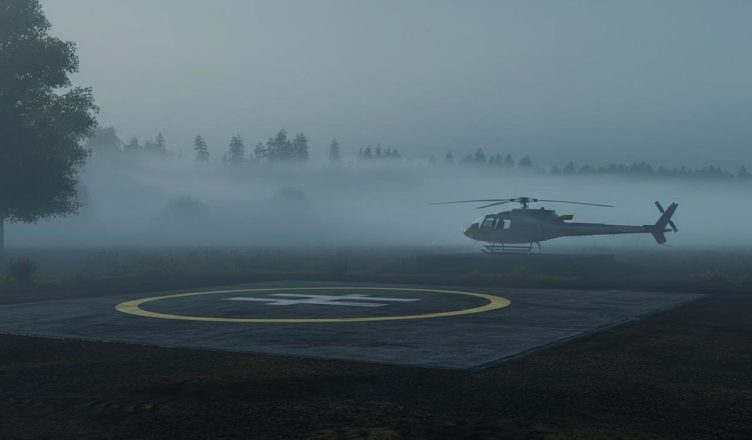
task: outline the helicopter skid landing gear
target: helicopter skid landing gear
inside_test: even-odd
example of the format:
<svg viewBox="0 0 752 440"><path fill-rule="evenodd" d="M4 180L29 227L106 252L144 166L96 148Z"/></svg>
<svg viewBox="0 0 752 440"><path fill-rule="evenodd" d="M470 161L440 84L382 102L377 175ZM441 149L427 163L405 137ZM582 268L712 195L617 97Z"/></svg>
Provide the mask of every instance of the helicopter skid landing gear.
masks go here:
<svg viewBox="0 0 752 440"><path fill-rule="evenodd" d="M484 245L481 251L487 254L530 254L534 253L534 244L537 245L538 253L539 254L543 253L539 242L532 242L527 245L514 245L506 244L502 243L493 243L488 245Z"/></svg>

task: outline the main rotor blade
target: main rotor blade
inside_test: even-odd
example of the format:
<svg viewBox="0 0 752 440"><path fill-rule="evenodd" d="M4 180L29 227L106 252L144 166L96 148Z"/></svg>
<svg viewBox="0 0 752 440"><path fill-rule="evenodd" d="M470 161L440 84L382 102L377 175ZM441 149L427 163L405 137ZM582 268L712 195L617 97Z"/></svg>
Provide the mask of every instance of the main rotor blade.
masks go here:
<svg viewBox="0 0 752 440"><path fill-rule="evenodd" d="M572 201L552 200L540 199L536 199L536 201L541 202L545 202L566 203L572 204L587 205L592 206L607 207L613 207L613 205L597 204L593 203L589 203Z"/></svg>
<svg viewBox="0 0 752 440"><path fill-rule="evenodd" d="M428 205L441 205L448 204L467 203L490 202L508 202L511 200L509 199L479 199L477 200L465 200L457 201L441 202L431 203Z"/></svg>
<svg viewBox="0 0 752 440"><path fill-rule="evenodd" d="M508 201L502 201L496 202L489 204L477 207L476 209L481 209L499 205L508 203L512 202L507 200Z"/></svg>

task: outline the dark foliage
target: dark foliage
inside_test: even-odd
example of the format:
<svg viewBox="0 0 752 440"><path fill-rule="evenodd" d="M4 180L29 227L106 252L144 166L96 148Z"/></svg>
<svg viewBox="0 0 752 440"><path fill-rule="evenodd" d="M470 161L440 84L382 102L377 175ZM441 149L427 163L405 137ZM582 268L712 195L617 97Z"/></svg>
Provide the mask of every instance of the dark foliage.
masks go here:
<svg viewBox="0 0 752 440"><path fill-rule="evenodd" d="M75 53L75 45L49 35L50 26L37 0L3 0L0 4L0 107L0 222L7 221L33 222L45 218L75 213L80 206L76 194L78 170L84 163L89 151L79 143L94 133L96 108L90 88L72 87L69 75L78 70L78 59ZM0 236L0 259L2 255L3 240Z"/></svg>
<svg viewBox="0 0 752 440"><path fill-rule="evenodd" d="M12 260L8 266L8 273L13 280L19 283L31 283L37 278L37 268L35 263L29 259Z"/></svg>

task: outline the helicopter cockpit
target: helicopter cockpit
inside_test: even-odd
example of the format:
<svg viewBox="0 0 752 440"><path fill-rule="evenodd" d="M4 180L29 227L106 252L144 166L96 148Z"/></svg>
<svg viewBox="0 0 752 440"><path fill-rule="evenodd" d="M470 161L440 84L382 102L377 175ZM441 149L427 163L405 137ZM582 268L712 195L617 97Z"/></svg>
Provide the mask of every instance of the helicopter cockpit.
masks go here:
<svg viewBox="0 0 752 440"><path fill-rule="evenodd" d="M509 229L511 222L509 219L503 219L497 215L491 214L481 218L471 224L471 228L475 227L483 230L498 229Z"/></svg>

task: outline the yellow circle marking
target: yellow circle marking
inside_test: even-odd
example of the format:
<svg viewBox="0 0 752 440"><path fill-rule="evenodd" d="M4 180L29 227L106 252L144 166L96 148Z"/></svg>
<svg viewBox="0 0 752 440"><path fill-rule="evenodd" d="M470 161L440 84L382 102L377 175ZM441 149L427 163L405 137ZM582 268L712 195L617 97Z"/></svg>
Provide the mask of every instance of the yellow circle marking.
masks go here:
<svg viewBox="0 0 752 440"><path fill-rule="evenodd" d="M176 294L146 298L128 301L118 304L115 309L120 312L145 317L176 320L233 323L331 323L364 322L424 319L456 316L479 313L503 308L508 306L512 303L505 298L492 295L472 292L413 288L346 287L297 287L295 288L267 288L207 291ZM466 309L424 314L370 317L312 318L240 318L193 316L154 312L142 309L142 304L168 299L212 294L248 292L292 291L296 290L370 290L393 291L423 292L453 294L476 297L484 299L489 302L482 306Z"/></svg>

